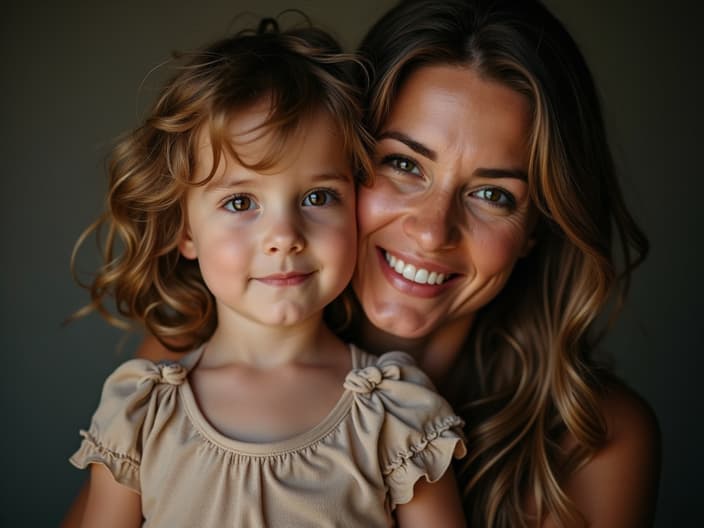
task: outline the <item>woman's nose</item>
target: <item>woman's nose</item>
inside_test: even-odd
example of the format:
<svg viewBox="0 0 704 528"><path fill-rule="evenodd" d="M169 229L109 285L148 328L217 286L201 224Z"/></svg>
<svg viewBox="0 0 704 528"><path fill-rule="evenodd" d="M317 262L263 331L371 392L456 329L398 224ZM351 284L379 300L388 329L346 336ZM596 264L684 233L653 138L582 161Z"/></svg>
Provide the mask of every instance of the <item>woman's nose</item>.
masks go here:
<svg viewBox="0 0 704 528"><path fill-rule="evenodd" d="M458 245L461 235L456 210L450 197L444 196L416 206L410 210L403 221L403 228L406 235L413 239L422 250L428 252L440 251L452 248Z"/></svg>
<svg viewBox="0 0 704 528"><path fill-rule="evenodd" d="M305 239L301 230L294 219L286 215L273 220L263 241L263 247L265 254L272 255L278 254L285 255L300 253L306 246Z"/></svg>

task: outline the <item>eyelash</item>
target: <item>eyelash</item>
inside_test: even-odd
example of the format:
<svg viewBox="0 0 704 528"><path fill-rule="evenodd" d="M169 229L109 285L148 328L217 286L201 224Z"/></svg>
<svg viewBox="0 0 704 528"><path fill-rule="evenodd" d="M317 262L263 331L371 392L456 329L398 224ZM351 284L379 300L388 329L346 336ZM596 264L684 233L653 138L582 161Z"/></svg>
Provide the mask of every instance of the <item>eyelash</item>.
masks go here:
<svg viewBox="0 0 704 528"><path fill-rule="evenodd" d="M245 194L237 194L230 197L224 202L223 207L227 210L234 213L240 213L252 210L258 208L258 206L255 201L249 196ZM250 205L255 207L249 207L246 209L237 209L230 205L235 201L242 199L246 199L250 201Z"/></svg>
<svg viewBox="0 0 704 528"><path fill-rule="evenodd" d="M341 201L341 197L340 193L336 190L331 188L318 188L310 191L304 196L303 203L311 195L315 193L321 193L327 196L328 198L324 204L316 206L311 204L311 207L322 207L329 206L335 203L339 203Z"/></svg>
<svg viewBox="0 0 704 528"><path fill-rule="evenodd" d="M381 160L381 164L389 166L395 171L402 174L410 174L417 175L413 170L403 169L398 166L399 163L404 162L412 165L414 169L418 169L418 164L412 159L408 157L394 154L385 156Z"/></svg>
<svg viewBox="0 0 704 528"><path fill-rule="evenodd" d="M325 207L341 201L341 195L337 190L330 188L317 188L307 192L303 198L301 205L308 207ZM246 194L238 194L231 196L224 202L223 207L228 211L235 213L240 213L258 209L259 207L255 200L250 196ZM305 205L306 200L312 195L317 193L322 194L326 197L325 203L320 205ZM241 200L242 199L246 199L250 201L249 207L245 209L236 209L232 204L237 200Z"/></svg>
<svg viewBox="0 0 704 528"><path fill-rule="evenodd" d="M513 210L516 205L515 197L509 192L499 187L484 187L470 193L470 196L483 201L493 207L502 208L508 210ZM487 191L500 193L502 195L499 200L504 200L502 204L498 202L485 197L483 199L479 194Z"/></svg>

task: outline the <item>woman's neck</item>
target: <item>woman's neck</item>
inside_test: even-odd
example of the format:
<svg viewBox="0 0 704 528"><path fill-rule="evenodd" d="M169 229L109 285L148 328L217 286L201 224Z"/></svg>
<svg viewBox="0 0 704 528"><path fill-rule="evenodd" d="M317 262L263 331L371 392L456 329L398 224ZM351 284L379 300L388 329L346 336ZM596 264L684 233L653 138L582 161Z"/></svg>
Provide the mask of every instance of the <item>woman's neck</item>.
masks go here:
<svg viewBox="0 0 704 528"><path fill-rule="evenodd" d="M364 317L355 335L359 346L370 352L378 355L391 350L399 350L409 353L436 385L447 376L463 346L471 329L474 316L456 320L444 325L427 336L415 338L406 338L387 333L376 327Z"/></svg>

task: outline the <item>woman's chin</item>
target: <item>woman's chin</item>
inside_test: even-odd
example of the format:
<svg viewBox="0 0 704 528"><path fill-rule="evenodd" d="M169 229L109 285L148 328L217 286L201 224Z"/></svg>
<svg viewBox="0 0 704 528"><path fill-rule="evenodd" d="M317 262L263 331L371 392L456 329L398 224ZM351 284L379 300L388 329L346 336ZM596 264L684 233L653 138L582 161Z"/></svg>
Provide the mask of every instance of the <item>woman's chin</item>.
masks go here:
<svg viewBox="0 0 704 528"><path fill-rule="evenodd" d="M434 329L437 323L434 324L433 318L417 309L408 306L395 303L386 302L374 303L376 305L365 311L366 316L375 327L384 332L403 339L413 339L428 336Z"/></svg>

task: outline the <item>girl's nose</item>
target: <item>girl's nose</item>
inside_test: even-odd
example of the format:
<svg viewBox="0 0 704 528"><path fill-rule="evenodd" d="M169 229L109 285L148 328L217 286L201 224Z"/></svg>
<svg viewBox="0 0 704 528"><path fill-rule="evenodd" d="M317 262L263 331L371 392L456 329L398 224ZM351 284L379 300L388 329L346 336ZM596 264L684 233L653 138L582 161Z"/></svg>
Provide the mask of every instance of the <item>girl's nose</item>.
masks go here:
<svg viewBox="0 0 704 528"><path fill-rule="evenodd" d="M263 240L263 249L266 254L271 255L279 254L283 255L287 255L299 253L306 247L305 240L300 229L296 224L295 220L288 215L285 215L274 220Z"/></svg>
<svg viewBox="0 0 704 528"><path fill-rule="evenodd" d="M458 222L458 214L450 196L440 196L433 200L414 206L403 220L403 227L405 234L415 241L419 248L427 252L435 252L450 249L458 245L461 237L461 232Z"/></svg>

